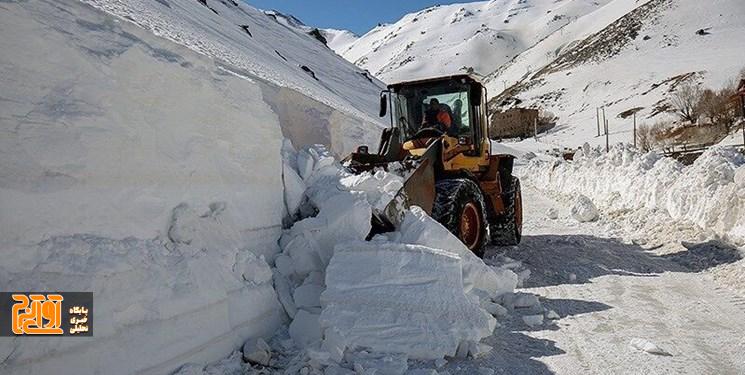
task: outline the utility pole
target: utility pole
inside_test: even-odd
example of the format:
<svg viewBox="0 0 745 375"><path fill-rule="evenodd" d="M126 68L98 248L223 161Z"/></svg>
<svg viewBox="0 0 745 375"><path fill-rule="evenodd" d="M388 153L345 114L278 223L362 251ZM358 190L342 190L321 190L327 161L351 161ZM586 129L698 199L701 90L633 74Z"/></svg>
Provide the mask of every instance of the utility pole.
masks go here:
<svg viewBox="0 0 745 375"><path fill-rule="evenodd" d="M603 122L605 125L605 130L606 136L608 131L607 125L607 121L606 117L605 106L603 106L602 109L602 114Z"/></svg>
<svg viewBox="0 0 745 375"><path fill-rule="evenodd" d="M601 135L600 116L600 108L598 107L596 107L596 111L597 129L597 137L600 137Z"/></svg>
<svg viewBox="0 0 745 375"><path fill-rule="evenodd" d="M742 130L743 138L743 152L745 152L745 95L741 95L740 97L740 101L742 109L743 118L741 121Z"/></svg>
<svg viewBox="0 0 745 375"><path fill-rule="evenodd" d="M638 147L637 146L637 127L636 112L634 112L633 115L633 132L634 142L633 140L634 148Z"/></svg>
<svg viewBox="0 0 745 375"><path fill-rule="evenodd" d="M606 152L609 152L609 126L607 118L605 121L605 127L606 145Z"/></svg>

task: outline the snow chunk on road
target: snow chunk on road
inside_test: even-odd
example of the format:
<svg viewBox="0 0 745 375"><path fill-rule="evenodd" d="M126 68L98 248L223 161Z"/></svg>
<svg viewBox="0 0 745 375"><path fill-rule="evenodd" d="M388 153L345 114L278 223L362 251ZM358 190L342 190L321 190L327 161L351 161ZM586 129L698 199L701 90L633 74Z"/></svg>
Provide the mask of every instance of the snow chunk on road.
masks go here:
<svg viewBox="0 0 745 375"><path fill-rule="evenodd" d="M541 313L537 315L527 315L522 317L523 322L527 325L531 327L536 327L542 325L544 321L544 317Z"/></svg>
<svg viewBox="0 0 745 375"><path fill-rule="evenodd" d="M597 220L599 214L597 209L592 201L587 197L583 195L579 195L576 199L571 209L571 214L574 219L580 222L591 222Z"/></svg>
<svg viewBox="0 0 745 375"><path fill-rule="evenodd" d="M386 354L372 353L365 351L361 351L349 355L345 358L347 362L352 363L356 374L374 374L397 375L402 375L406 373L408 369L408 359L406 355L398 354Z"/></svg>
<svg viewBox="0 0 745 375"><path fill-rule="evenodd" d="M647 340L639 338L633 338L630 343L630 347L634 349L652 354L666 356L672 356L671 354L657 346L657 345Z"/></svg>
<svg viewBox="0 0 745 375"><path fill-rule="evenodd" d="M243 347L243 357L247 362L264 366L268 366L270 364L271 356L271 349L267 343L262 339L260 338L256 340L250 340L245 343Z"/></svg>
<svg viewBox="0 0 745 375"><path fill-rule="evenodd" d="M519 293L515 298L513 304L515 308L529 308L539 304L539 300L537 296L533 294Z"/></svg>
<svg viewBox="0 0 745 375"><path fill-rule="evenodd" d="M338 329L346 338L351 348L370 348L375 351L406 353L413 359L434 359L455 355L459 344L465 341L477 342L491 334L497 322L463 292L463 280L460 257L452 253L422 246L378 241L373 243L357 242L338 245L327 271L327 288L322 297L324 308L320 318L322 325Z"/></svg>

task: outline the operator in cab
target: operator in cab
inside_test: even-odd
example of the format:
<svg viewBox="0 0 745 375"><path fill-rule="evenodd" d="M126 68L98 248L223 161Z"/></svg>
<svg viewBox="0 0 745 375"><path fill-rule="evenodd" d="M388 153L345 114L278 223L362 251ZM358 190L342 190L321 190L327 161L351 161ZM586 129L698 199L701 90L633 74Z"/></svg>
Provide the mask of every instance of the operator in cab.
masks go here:
<svg viewBox="0 0 745 375"><path fill-rule="evenodd" d="M453 124L451 112L447 106L440 103L438 99L432 98L425 112L424 120L421 128L434 128L450 135L458 133Z"/></svg>

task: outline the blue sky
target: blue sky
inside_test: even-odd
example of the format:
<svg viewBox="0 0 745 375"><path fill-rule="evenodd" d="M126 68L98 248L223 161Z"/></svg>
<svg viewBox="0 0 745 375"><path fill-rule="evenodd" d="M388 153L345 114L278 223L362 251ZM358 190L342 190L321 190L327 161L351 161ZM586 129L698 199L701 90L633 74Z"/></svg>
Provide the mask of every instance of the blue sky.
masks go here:
<svg viewBox="0 0 745 375"><path fill-rule="evenodd" d="M454 1L440 0L378 0L374 1L364 0L243 0L252 6L263 9L274 9L283 13L294 15L308 25L317 27L326 28L346 29L362 35L380 23L391 23L396 21L406 14L439 4L447 4L469 2L465 0L458 0Z"/></svg>

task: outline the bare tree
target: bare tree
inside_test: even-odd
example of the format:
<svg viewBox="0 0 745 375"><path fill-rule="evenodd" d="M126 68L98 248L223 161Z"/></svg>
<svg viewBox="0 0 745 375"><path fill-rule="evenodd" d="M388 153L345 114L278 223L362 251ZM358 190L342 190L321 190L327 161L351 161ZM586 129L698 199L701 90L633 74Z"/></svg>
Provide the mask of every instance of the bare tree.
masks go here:
<svg viewBox="0 0 745 375"><path fill-rule="evenodd" d="M728 134L734 125L736 117L735 108L731 104L732 98L735 94L735 90L730 83L724 88L718 91L714 91L709 89L703 91L698 104L698 112L713 124L722 126Z"/></svg>
<svg viewBox="0 0 745 375"><path fill-rule="evenodd" d="M649 126L645 124L642 124L637 128L636 137L637 148L642 151L647 152L651 151L653 148L653 142L650 130L651 130Z"/></svg>
<svg viewBox="0 0 745 375"><path fill-rule="evenodd" d="M672 94L669 100L675 114L676 114L683 120L696 124L699 118L698 105L702 93L702 89L697 84L690 82L686 82L678 87Z"/></svg>

